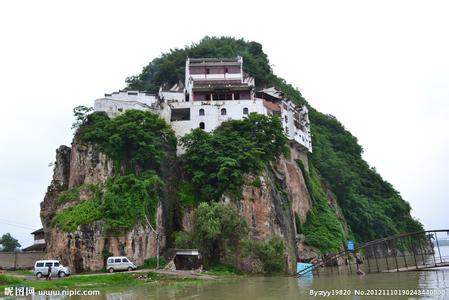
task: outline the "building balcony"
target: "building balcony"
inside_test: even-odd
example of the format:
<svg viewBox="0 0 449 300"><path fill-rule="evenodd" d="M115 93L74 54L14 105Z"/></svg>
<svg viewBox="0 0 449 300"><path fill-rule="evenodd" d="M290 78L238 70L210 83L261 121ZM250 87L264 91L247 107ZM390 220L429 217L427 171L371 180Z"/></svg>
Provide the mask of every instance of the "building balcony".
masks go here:
<svg viewBox="0 0 449 300"><path fill-rule="evenodd" d="M242 80L242 75L239 73L224 73L220 74L190 74L190 75L194 81L203 80Z"/></svg>

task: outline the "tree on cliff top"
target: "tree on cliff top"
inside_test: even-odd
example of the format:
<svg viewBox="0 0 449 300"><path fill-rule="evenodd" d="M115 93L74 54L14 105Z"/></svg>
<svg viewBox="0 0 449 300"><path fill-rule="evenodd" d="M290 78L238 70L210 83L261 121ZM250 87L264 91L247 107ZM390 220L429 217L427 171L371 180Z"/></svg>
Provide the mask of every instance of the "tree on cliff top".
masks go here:
<svg viewBox="0 0 449 300"><path fill-rule="evenodd" d="M183 49L173 49L150 62L143 70L141 74L127 78L128 88L156 92L162 83L173 83L184 80L185 62L186 57L234 57L240 54L244 59L244 70L254 76L258 87L269 86L274 86L283 91L288 98L298 104L307 104L309 108L313 138L314 151L311 157L311 162L317 170L320 178L328 183L336 195L350 229L357 239L361 241L366 241L401 232L408 232L422 230L422 225L410 216L410 205L402 199L399 193L362 159L362 149L357 140L335 117L318 112L309 105L298 90L294 88L283 79L273 74L269 61L260 44L230 37L206 37L199 42Z"/></svg>
<svg viewBox="0 0 449 300"><path fill-rule="evenodd" d="M60 194L58 201L62 203L71 202L73 205L57 214L53 220L53 224L65 231L73 233L80 225L89 224L100 220L104 222L104 227L108 233L119 234L131 229L137 223L144 219L144 214L148 214L151 225L156 226L156 213L164 184L161 168L161 164L170 154L175 152L177 143L175 134L169 125L156 114L137 110L129 110L115 118L109 118L106 114L96 112L86 115L90 110L79 106L75 111L78 129L76 135L78 141L94 144L96 148L104 153L115 162L114 173L103 183L99 183L73 188ZM91 196L89 201L80 201L80 190L89 190Z"/></svg>
<svg viewBox="0 0 449 300"><path fill-rule="evenodd" d="M220 200L221 195L225 193L236 198L240 197L245 174L258 174L267 163L288 152L287 139L283 133L279 117L270 117L254 113L251 113L248 117L242 120L232 120L224 123L214 131L209 133L197 128L182 138L181 142L184 146L186 151L182 158L186 170L191 177L196 197L202 201Z"/></svg>

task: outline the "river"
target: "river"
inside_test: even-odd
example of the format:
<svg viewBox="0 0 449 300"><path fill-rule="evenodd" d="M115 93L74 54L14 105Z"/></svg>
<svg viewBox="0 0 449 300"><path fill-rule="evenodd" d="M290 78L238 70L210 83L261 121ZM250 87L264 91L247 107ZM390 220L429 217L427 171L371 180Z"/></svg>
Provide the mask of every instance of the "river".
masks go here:
<svg viewBox="0 0 449 300"><path fill-rule="evenodd" d="M70 299L106 299L110 300L121 299L153 299L162 300L193 299L197 300L210 299L224 300L231 299L253 300L258 299L268 300L275 299L287 300L292 299L322 299L324 295L311 296L311 291L333 293L335 294L324 298L329 299L449 299L449 268L436 271L430 271L390 273L374 273L363 276L351 275L322 275L311 278L274 277L253 277L221 280L216 282L210 282L184 286L147 286L130 289L114 289L102 290L101 297L74 297ZM413 293L420 290L436 293L445 293L445 296L428 295L394 296L391 293ZM357 292L380 293L384 295L365 297L354 294ZM442 256L449 257L449 247L441 247ZM390 292L390 297L385 294Z"/></svg>

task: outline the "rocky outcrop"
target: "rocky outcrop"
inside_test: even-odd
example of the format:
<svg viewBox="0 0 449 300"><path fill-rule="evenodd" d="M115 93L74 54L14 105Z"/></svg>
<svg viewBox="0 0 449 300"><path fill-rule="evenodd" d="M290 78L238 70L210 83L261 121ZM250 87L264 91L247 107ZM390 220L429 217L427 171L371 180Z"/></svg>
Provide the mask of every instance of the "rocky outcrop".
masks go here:
<svg viewBox="0 0 449 300"><path fill-rule="evenodd" d="M305 220L307 213L311 206L311 201L301 170L293 158L281 157L273 167L267 168L260 178L261 186L257 187L250 185L245 185L243 188L242 199L237 205L241 214L246 220L250 229L250 234L252 238L259 239L265 239L271 236L276 235L282 236L287 245L287 258L289 270L293 271L296 267L296 262L299 255L297 249L297 233L294 214L300 215L301 220Z"/></svg>
<svg viewBox="0 0 449 300"><path fill-rule="evenodd" d="M94 146L80 143L75 139L71 148L62 145L56 152L56 159L53 178L41 206L41 216L47 240L48 258L59 259L70 266L77 272L102 269L105 265L105 258L110 255L125 255L141 266L146 258L156 256L157 250L156 234L149 227L139 224L126 233L119 236L112 236L104 231L102 222L98 221L93 224L79 226L75 232L64 232L53 226L53 218L60 212L70 207L72 203L58 204L59 194L63 191L86 184L104 183L114 172L114 164L107 156L97 150ZM287 258L289 270L294 271L297 259L308 260L316 257L319 251L304 244L304 236L297 233L296 222L305 222L312 203L302 172L296 161L301 160L304 167L308 168L307 155L292 149L290 157L282 157L275 163L271 163L258 178L249 175L242 189L242 198L238 201L228 201L230 205L234 205L241 215L247 222L251 238L261 240L277 235L285 240L287 247ZM192 230L192 214L187 212L180 216L177 209L173 209L178 203L176 186L180 172L175 153L170 153L162 164L160 172L165 184L163 188L163 200L157 211L157 224L159 224L161 253L170 243L171 233L178 228L188 231ZM261 270L260 262L247 260L237 257L233 259L245 270ZM339 211L335 197L330 190L325 188L331 205L338 215ZM89 194L81 190L79 201L90 201Z"/></svg>
<svg viewBox="0 0 449 300"><path fill-rule="evenodd" d="M295 271L297 259L306 256L317 257L317 250L303 245L304 241L297 233L294 214L299 216L301 222L305 222L307 214L312 205L311 199L301 170L298 166L296 159L306 160L303 165L307 166L307 156L298 154L293 148L290 157L282 157L274 164L266 168L264 172L257 178L249 175L246 180L247 184L242 187L242 198L238 201L232 201L224 196L223 201L235 206L248 225L251 239L263 240L276 235L281 236L287 244L287 262L290 271ZM232 260L237 263L241 269L256 272L262 270L260 262L235 256ZM190 231L192 227L191 213L185 213L182 219L182 230ZM260 182L260 185L255 185L254 182Z"/></svg>
<svg viewBox="0 0 449 300"><path fill-rule="evenodd" d="M99 270L104 267L105 259L108 255L123 255L128 257L139 265L142 265L145 259L156 255L156 235L149 227L138 224L127 233L120 236L111 236L104 231L101 220L91 225L80 225L75 232L66 233L53 226L53 219L55 215L73 204L58 205L58 196L62 191L85 184L92 184L103 183L113 173L113 162L100 152L92 145L86 145L79 143L75 138L71 148L64 146L59 147L56 154L53 179L41 204L41 218L44 228L47 244L47 258L59 259L77 272L92 270ZM161 239L161 249L165 247L166 241L165 237L164 204L157 209L157 224L162 224L159 227ZM80 195L80 201L90 201L86 195Z"/></svg>

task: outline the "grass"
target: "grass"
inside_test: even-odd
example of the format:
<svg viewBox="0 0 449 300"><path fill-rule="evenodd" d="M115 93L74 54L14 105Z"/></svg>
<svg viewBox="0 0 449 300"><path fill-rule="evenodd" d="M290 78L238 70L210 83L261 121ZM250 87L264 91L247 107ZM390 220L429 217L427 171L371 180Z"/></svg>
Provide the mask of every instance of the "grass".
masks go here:
<svg viewBox="0 0 449 300"><path fill-rule="evenodd" d="M131 273L122 273L79 276L72 276L61 279L56 278L50 281L44 279L38 280L35 279L21 278L9 275L0 275L0 293L2 293L5 287L18 286L22 286L33 287L38 290L77 288L77 289L88 288L121 287L130 287L139 286L147 284L168 285L179 285L205 282L205 280L197 278L178 277L150 272L135 272Z"/></svg>
<svg viewBox="0 0 449 300"><path fill-rule="evenodd" d="M18 269L14 271L7 271L6 275L33 275L33 271L31 270L22 269Z"/></svg>
<svg viewBox="0 0 449 300"><path fill-rule="evenodd" d="M210 270L203 272L209 275L222 276L235 276L240 274L234 267L229 265L223 264L219 264L212 266Z"/></svg>
<svg viewBox="0 0 449 300"><path fill-rule="evenodd" d="M17 277L5 275L0 275L0 288L6 287L7 286L19 284L22 282L22 279L17 278ZM1 292L1 289L0 290Z"/></svg>

